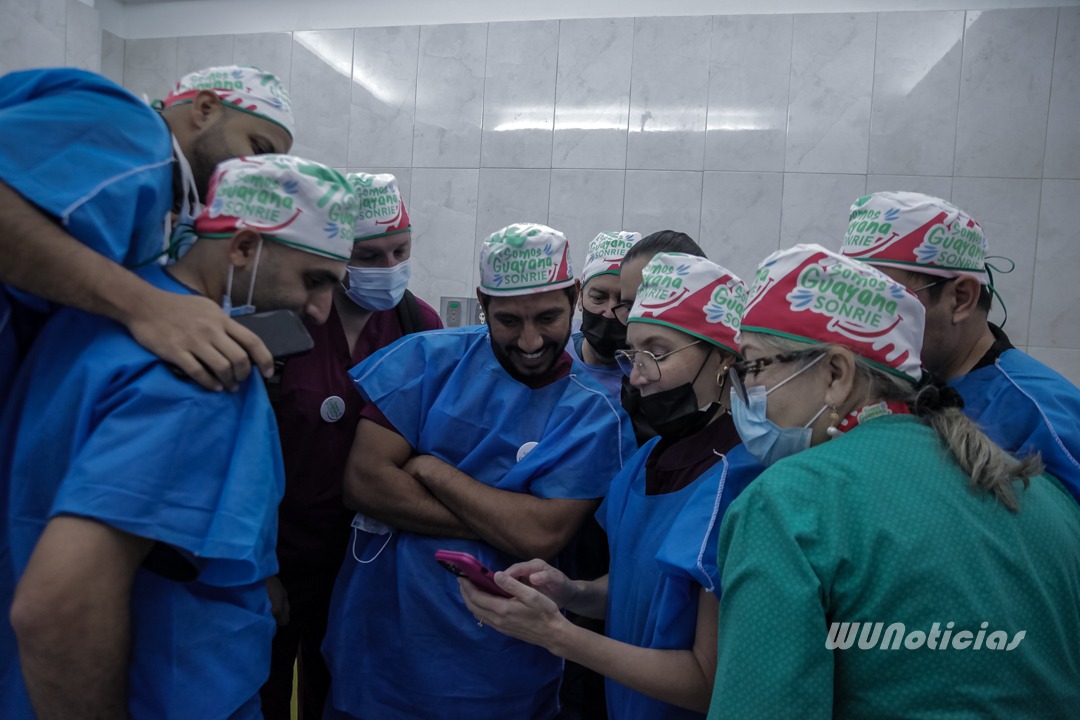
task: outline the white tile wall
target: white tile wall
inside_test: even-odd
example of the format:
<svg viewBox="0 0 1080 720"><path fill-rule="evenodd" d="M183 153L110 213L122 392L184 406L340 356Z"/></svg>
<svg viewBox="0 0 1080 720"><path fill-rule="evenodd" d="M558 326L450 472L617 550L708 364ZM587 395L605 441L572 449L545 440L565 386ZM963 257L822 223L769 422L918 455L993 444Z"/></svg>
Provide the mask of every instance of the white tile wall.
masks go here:
<svg viewBox="0 0 1080 720"><path fill-rule="evenodd" d="M1022 10L1003 10L967 13L964 40L964 64L961 76L959 115L956 130L957 143L954 175L983 177L1041 177L1042 173L1058 8Z"/></svg>
<svg viewBox="0 0 1080 720"><path fill-rule="evenodd" d="M627 168L655 170L703 170L708 96L711 23L708 17L665 18L638 18L635 22L628 137Z"/></svg>
<svg viewBox="0 0 1080 720"><path fill-rule="evenodd" d="M1044 173L1045 177L1064 178L1080 178L1080 6L1059 9L1047 133Z"/></svg>
<svg viewBox="0 0 1080 720"><path fill-rule="evenodd" d="M551 168L559 28L558 21L535 22L496 23L489 26L484 93L484 109L482 123L481 168Z"/></svg>
<svg viewBox="0 0 1080 720"><path fill-rule="evenodd" d="M784 171L792 43L793 17L789 15L762 15L758 16L720 16L713 18L705 170L766 171L780 172Z"/></svg>
<svg viewBox="0 0 1080 720"><path fill-rule="evenodd" d="M866 173L869 138L877 14L796 15L794 20L788 112L787 141L785 170L789 172L822 173Z"/></svg>
<svg viewBox="0 0 1080 720"><path fill-rule="evenodd" d="M952 175L963 42L964 12L899 12L880 14L878 21L870 141L869 172L877 174L910 175Z"/></svg>
<svg viewBox="0 0 1080 720"><path fill-rule="evenodd" d="M66 9L65 59L63 65L76 67L93 72L100 72L103 54L101 25L98 12L93 8L78 0L67 0Z"/></svg>
<svg viewBox="0 0 1080 720"><path fill-rule="evenodd" d="M560 22L552 162L552 168L625 169L626 163L632 58L634 39L634 20L630 18L605 20L564 20Z"/></svg>
<svg viewBox="0 0 1080 720"><path fill-rule="evenodd" d="M411 167L413 159L413 132L416 102L417 68L420 28L416 27L358 28L354 36L348 155L350 165Z"/></svg>
<svg viewBox="0 0 1080 720"><path fill-rule="evenodd" d="M1011 256L1017 269L996 279L1010 311L1007 329L1014 341L1072 378L1080 379L1080 334L1071 312L1080 302L1080 78L1080 7L1063 7L957 12L912 12L602 19L403 27L124 41L102 32L100 69L136 91L160 98L180 73L200 65L231 61L258 65L287 79L295 102L299 129L296 150L341 168L392 171L400 177L414 223L414 288L433 303L442 295L470 295L477 282L477 238L512 219L541 218L567 233L578 268L590 237L604 229L681 229L696 237L716 260L745 276L767 251L808 240L838 247L850 203L867 190L912 189L952 199L982 222L994 253ZM0 71L40 65L90 65L91 40L74 31L68 0L0 0Z"/></svg>
<svg viewBox="0 0 1080 720"><path fill-rule="evenodd" d="M65 64L65 53L67 14L67 0L0 0L0 74L29 68L47 66L61 66Z"/></svg>
<svg viewBox="0 0 1080 720"><path fill-rule="evenodd" d="M413 149L413 165L417 167L479 167L484 98L484 76L488 31L488 26L483 24L421 26Z"/></svg>

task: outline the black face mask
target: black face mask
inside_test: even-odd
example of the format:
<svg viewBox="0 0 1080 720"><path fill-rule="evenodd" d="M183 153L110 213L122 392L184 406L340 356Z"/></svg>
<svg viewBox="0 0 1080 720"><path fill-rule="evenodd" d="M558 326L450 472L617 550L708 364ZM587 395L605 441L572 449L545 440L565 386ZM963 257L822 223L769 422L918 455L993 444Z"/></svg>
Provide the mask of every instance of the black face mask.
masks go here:
<svg viewBox="0 0 1080 720"><path fill-rule="evenodd" d="M693 380L680 386L646 396L640 396L638 403L638 410L651 427L665 439L679 439L690 436L704 428L714 416L719 403L714 402L704 409L700 409L693 386L711 354L711 351L706 357Z"/></svg>
<svg viewBox="0 0 1080 720"><path fill-rule="evenodd" d="M678 387L641 397L639 404L639 410L651 427L665 439L679 439L690 436L704 428L715 415L719 403L712 403L703 410L698 407L696 395L690 382Z"/></svg>
<svg viewBox="0 0 1080 720"><path fill-rule="evenodd" d="M629 377L623 376L621 386L621 405L630 418L637 442L639 446L658 435L657 431L647 422L640 409L641 396L640 391L629 383Z"/></svg>
<svg viewBox="0 0 1080 720"><path fill-rule="evenodd" d="M582 309L582 317L581 330L592 349L602 358L614 361L615 351L627 348L627 327L616 318L606 318L602 315Z"/></svg>

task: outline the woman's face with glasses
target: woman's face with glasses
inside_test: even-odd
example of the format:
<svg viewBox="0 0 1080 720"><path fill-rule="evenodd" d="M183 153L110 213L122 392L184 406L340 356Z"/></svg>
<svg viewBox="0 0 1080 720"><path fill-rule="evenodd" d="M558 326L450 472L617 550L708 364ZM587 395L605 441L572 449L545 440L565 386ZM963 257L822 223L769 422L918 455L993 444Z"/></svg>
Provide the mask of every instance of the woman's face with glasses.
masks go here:
<svg viewBox="0 0 1080 720"><path fill-rule="evenodd" d="M669 327L639 322L629 323L627 336L630 349L616 353L616 359L632 385L638 388L643 396L671 389L690 382L695 382L695 392L701 400L713 400L716 393L715 373L702 367L713 346L687 334Z"/></svg>

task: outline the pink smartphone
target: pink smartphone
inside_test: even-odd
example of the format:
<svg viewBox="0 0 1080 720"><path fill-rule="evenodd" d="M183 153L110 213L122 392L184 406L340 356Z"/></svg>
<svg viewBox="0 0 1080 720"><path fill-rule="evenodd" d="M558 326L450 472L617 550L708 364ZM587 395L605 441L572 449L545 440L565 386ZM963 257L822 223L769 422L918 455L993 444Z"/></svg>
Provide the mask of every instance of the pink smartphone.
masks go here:
<svg viewBox="0 0 1080 720"><path fill-rule="evenodd" d="M434 556L437 562L454 575L468 579L478 588L494 595L508 598L512 596L497 585L493 579L493 572L468 553L448 550L437 550Z"/></svg>

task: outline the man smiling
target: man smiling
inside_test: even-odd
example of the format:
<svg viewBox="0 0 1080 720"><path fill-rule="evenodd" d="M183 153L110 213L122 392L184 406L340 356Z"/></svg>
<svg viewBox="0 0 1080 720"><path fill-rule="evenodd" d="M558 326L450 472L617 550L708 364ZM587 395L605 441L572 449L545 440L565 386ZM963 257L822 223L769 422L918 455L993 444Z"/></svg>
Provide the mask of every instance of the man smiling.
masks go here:
<svg viewBox="0 0 1080 720"><path fill-rule="evenodd" d="M501 717L548 719L557 714L562 661L546 651L480 627L463 603L454 581L433 559L438 548L467 552L495 570L524 558L555 558L595 507L635 446L627 417L588 374L564 352L577 291L564 234L541 225L512 225L488 237L481 251L479 296L488 325L410 335L370 357L350 372L366 403L345 474L344 500L361 514L353 521L353 537L335 587L323 651L333 678L327 718L428 717L432 718Z"/></svg>

